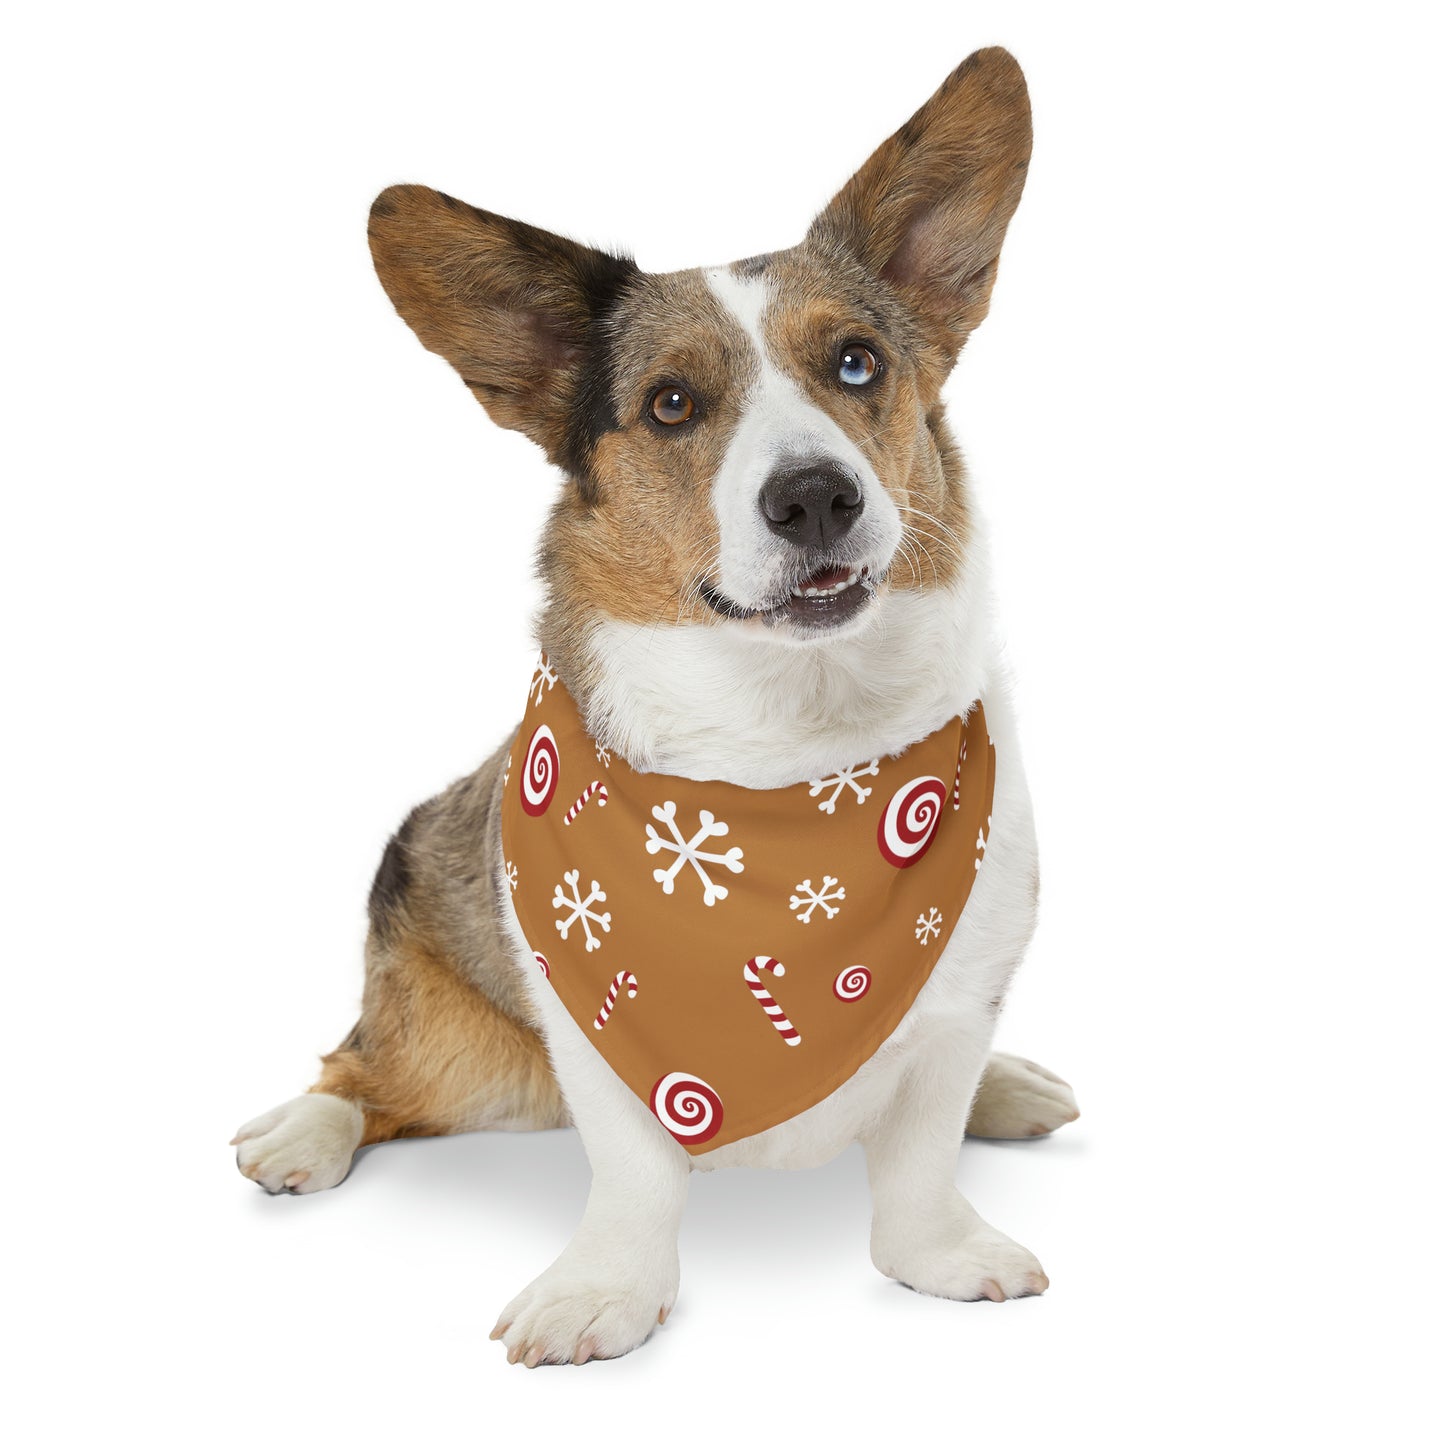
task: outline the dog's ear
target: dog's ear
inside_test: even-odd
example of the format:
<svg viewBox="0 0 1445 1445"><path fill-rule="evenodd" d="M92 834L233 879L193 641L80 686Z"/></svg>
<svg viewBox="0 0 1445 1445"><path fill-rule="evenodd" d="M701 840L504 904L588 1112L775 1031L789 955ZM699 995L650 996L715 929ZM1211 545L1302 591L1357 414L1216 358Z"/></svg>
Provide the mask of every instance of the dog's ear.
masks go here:
<svg viewBox="0 0 1445 1445"><path fill-rule="evenodd" d="M376 271L389 298L426 347L447 359L499 425L521 431L543 446L551 461L585 481L590 451L600 433L615 426L599 336L600 324L639 271L631 261L473 207L425 186L400 185L387 188L372 205L368 233Z"/></svg>
<svg viewBox="0 0 1445 1445"><path fill-rule="evenodd" d="M964 61L912 118L880 146L814 222L808 241L843 248L899 291L937 343L954 354L986 314L1004 234L1023 189L1031 148L1032 128L1027 90L1021 69L1007 50L994 48L977 51Z"/></svg>

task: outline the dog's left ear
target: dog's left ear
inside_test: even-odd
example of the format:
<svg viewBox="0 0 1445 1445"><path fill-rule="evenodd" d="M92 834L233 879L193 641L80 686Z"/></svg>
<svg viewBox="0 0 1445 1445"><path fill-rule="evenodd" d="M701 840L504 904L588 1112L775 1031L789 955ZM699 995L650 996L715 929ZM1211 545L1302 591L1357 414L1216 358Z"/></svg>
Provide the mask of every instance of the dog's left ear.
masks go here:
<svg viewBox="0 0 1445 1445"><path fill-rule="evenodd" d="M880 146L813 224L808 241L825 246L840 246L900 292L937 344L954 355L986 314L1005 232L1022 192L1031 150L1032 130L1027 89L1021 69L1008 51L995 47L971 54L908 122Z"/></svg>

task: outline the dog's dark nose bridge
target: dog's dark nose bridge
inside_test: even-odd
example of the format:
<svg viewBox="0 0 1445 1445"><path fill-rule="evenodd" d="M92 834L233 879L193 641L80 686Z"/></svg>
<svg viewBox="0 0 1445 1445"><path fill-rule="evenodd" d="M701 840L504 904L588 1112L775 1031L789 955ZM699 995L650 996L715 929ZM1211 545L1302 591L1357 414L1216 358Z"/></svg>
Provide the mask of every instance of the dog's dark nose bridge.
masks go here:
<svg viewBox="0 0 1445 1445"><path fill-rule="evenodd" d="M770 475L759 493L759 507L771 532L799 546L828 547L841 537L863 512L862 490L857 476L833 458L811 458L782 465Z"/></svg>

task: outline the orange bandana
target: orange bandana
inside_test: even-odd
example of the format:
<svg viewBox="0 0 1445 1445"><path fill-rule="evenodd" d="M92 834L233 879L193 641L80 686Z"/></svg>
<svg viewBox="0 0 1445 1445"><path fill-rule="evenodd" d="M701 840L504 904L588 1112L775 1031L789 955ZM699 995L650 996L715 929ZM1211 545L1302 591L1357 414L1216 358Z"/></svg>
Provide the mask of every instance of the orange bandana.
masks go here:
<svg viewBox="0 0 1445 1445"><path fill-rule="evenodd" d="M924 986L965 905L988 838L995 758L980 705L894 758L870 759L825 778L769 791L637 772L593 743L572 700L543 657L508 764L502 814L504 864L518 921L540 968L577 1024L615 1071L688 1151L696 1155L763 1131L800 1113L836 1090L878 1051Z"/></svg>

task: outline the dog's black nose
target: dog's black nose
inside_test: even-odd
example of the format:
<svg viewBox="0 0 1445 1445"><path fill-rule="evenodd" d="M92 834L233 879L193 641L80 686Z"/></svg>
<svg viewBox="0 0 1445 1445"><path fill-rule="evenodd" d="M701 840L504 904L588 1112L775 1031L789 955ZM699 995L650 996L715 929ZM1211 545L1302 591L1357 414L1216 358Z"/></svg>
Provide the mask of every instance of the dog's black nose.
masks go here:
<svg viewBox="0 0 1445 1445"><path fill-rule="evenodd" d="M828 547L845 533L863 512L863 501L858 479L839 463L830 459L815 459L781 467L768 478L759 495L759 506L770 530L798 546Z"/></svg>

